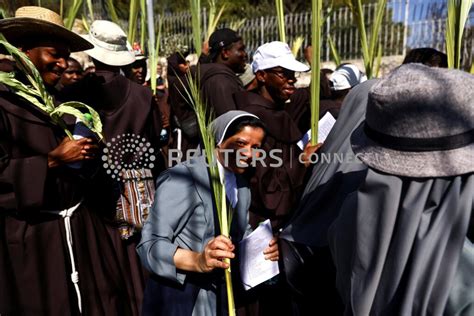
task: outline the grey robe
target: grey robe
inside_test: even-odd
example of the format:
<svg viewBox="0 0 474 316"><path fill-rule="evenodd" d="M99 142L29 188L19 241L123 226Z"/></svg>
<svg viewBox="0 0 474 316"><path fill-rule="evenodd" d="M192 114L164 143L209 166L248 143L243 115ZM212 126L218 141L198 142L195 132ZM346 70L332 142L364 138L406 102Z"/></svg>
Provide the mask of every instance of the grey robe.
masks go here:
<svg viewBox="0 0 474 316"><path fill-rule="evenodd" d="M364 178L367 167L355 158L350 143L350 135L364 119L367 100L369 90L376 81L370 80L356 86L347 96L335 125L319 152L322 154L334 157L334 154L342 154L347 158L343 164L335 158L329 163L323 161L316 163L307 184L300 203L293 217L281 234L279 238L313 247L327 246L327 229L338 215L343 200L349 193L355 191Z"/></svg>
<svg viewBox="0 0 474 316"><path fill-rule="evenodd" d="M349 196L343 204L340 216L329 230L330 247L337 267L337 285L346 305L345 315L472 315L474 298L474 287L472 275L474 271L472 245L465 243L470 217L473 209L474 191L474 176L469 174L455 177L419 179L399 177L382 173L369 168L366 179L357 192Z"/></svg>
<svg viewBox="0 0 474 316"><path fill-rule="evenodd" d="M137 250L146 268L156 274L169 280L183 284L186 280L188 272L176 270L173 258L178 247L185 249L201 252L210 239L216 236L212 195L207 169L203 155L166 170L158 179L154 205L153 209L142 231L142 239ZM231 232L235 244L244 234L248 229L248 210L250 203L250 191L244 179L237 175L238 201L234 213ZM193 315L216 315L216 303L215 286L209 277L209 284L202 286L193 310Z"/></svg>

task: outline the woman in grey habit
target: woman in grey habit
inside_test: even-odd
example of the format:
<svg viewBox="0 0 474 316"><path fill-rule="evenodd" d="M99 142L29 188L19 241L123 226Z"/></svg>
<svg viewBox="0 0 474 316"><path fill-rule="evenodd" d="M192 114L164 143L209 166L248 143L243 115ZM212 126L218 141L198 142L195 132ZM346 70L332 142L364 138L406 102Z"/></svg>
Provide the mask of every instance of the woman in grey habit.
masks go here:
<svg viewBox="0 0 474 316"><path fill-rule="evenodd" d="M337 286L345 304L345 315L474 315L474 249L472 243L472 220L474 192L474 76L461 71L431 68L418 64L402 65L385 78L375 83L369 92L366 119L351 136L352 147L358 158L369 167L365 179L359 189L345 200L340 215L329 230L329 242L337 270Z"/></svg>
<svg viewBox="0 0 474 316"><path fill-rule="evenodd" d="M242 165L249 164L254 149L261 147L265 136L264 124L254 115L241 111L228 111L213 122L221 179L225 186L228 203L234 208L231 230L231 239L220 235L212 198L212 193L205 156L199 156L165 171L158 179L153 209L142 231L142 239L137 250L145 267L154 274L147 284L143 306L143 315L220 315L225 309L226 298L222 296L222 270L228 267L223 258L234 258L235 244L249 231L248 210L250 203L250 191L246 180L243 175L246 170ZM273 239L265 251L266 258L274 261L278 260L277 241ZM235 150L244 149L243 158L235 156ZM232 150L226 157L223 153L223 149Z"/></svg>

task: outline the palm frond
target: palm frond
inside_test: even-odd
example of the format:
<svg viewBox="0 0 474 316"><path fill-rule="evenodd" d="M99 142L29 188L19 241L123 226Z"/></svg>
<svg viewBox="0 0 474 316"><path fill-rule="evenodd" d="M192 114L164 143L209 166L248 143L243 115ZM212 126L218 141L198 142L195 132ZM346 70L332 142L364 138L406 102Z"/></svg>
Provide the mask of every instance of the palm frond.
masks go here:
<svg viewBox="0 0 474 316"><path fill-rule="evenodd" d="M23 98L30 103L49 115L54 123L63 128L66 134L72 138L71 134L61 117L65 114L70 114L82 120L85 115L77 108L85 108L93 119L93 125L90 129L94 132L102 139L102 124L98 113L90 107L80 102L67 102L56 107L52 97L45 88L41 75L29 58L21 51L9 43L1 33L0 35L0 43L13 58L16 66L21 73L26 77L28 84L22 82L16 79L14 73L10 73L0 72L0 82L8 87L17 95Z"/></svg>
<svg viewBox="0 0 474 316"><path fill-rule="evenodd" d="M106 0L106 5L112 21L117 24L120 25L120 23L115 6L113 0Z"/></svg>
<svg viewBox="0 0 474 316"><path fill-rule="evenodd" d="M82 18L81 20L85 31L89 33L90 29L90 26L85 16L83 15L82 14Z"/></svg>
<svg viewBox="0 0 474 316"><path fill-rule="evenodd" d="M192 27L193 41L197 55L199 56L201 55L202 45L202 41L201 18L201 1L199 0L189 0L192 19Z"/></svg>
<svg viewBox="0 0 474 316"><path fill-rule="evenodd" d="M333 40L330 34L328 34L327 37L328 44L330 48L331 54L336 65L337 68L341 63L341 58Z"/></svg>
<svg viewBox="0 0 474 316"><path fill-rule="evenodd" d="M323 21L322 18L322 0L312 0L312 42L311 71L311 144L314 145L317 143L318 137L319 109L320 105L320 75L321 63L320 59L321 51L321 30Z"/></svg>
<svg viewBox="0 0 474 316"><path fill-rule="evenodd" d="M148 46L149 48L150 64L150 71L151 89L153 94L156 94L156 91L157 69L161 40L163 20L159 19L158 23L158 27L156 39L154 47L153 48L153 44L150 39Z"/></svg>
<svg viewBox="0 0 474 316"><path fill-rule="evenodd" d="M64 0L60 0L60 13L59 13L62 19L64 19L63 15L64 13Z"/></svg>
<svg viewBox="0 0 474 316"><path fill-rule="evenodd" d="M129 22L128 27L129 25L128 32L128 41L132 44L135 42L137 25L138 13L139 4L138 0L130 0L129 11Z"/></svg>
<svg viewBox="0 0 474 316"><path fill-rule="evenodd" d="M92 0L86 0L87 8L89 13L89 17L92 22L95 20L94 16L94 12L93 7Z"/></svg>
<svg viewBox="0 0 474 316"><path fill-rule="evenodd" d="M99 113L90 106L84 103L76 101L69 101L61 104L57 107L55 109L51 114L60 114L60 116L65 113L71 114L85 122L87 121L84 116L86 114L81 111L77 112L70 113L66 111L73 109L79 111L76 109L85 109L86 113L90 114L92 120L92 124L88 127L99 136L99 140L103 138L102 131L103 126L100 117ZM76 115L72 113L78 114Z"/></svg>
<svg viewBox="0 0 474 316"><path fill-rule="evenodd" d="M82 5L83 1L84 0L73 0L73 2L71 6L69 8L67 12L66 18L64 24L65 22L65 27L70 30L71 30L74 24L74 22Z"/></svg>
<svg viewBox="0 0 474 316"><path fill-rule="evenodd" d="M285 26L284 11L283 0L275 0L276 11L278 26L280 41L286 43L286 35Z"/></svg>
<svg viewBox="0 0 474 316"><path fill-rule="evenodd" d="M220 19L225 10L227 4L225 3L224 2L217 13L217 7L216 0L208 0L209 10L208 20L208 24L206 34L206 39L204 40L208 41L210 36L215 30L216 29Z"/></svg>
<svg viewBox="0 0 474 316"><path fill-rule="evenodd" d="M377 56L374 73L375 77L378 77L379 75L380 68L381 66L383 51L381 43L379 43L378 46L378 51Z"/></svg>
<svg viewBox="0 0 474 316"><path fill-rule="evenodd" d="M231 29L235 31L238 31L245 23L247 19L245 18L238 20L234 20L230 22L229 27Z"/></svg>
<svg viewBox="0 0 474 316"><path fill-rule="evenodd" d="M367 35L365 24L362 0L345 0L346 5L350 8L356 21L360 36L360 40L366 75L370 80L374 74L374 64L378 53L377 48L379 40L381 27L385 11L387 0L378 0L376 13L372 22L370 41Z"/></svg>
<svg viewBox="0 0 474 316"><path fill-rule="evenodd" d="M303 36L299 36L293 41L292 46L292 52L295 57L297 56L298 52L301 48L304 40L304 38Z"/></svg>
<svg viewBox="0 0 474 316"><path fill-rule="evenodd" d="M146 33L146 7L145 0L140 0L140 46L141 44L143 50L145 51L146 41L145 43ZM148 51L150 51L150 48L148 48Z"/></svg>
<svg viewBox="0 0 474 316"><path fill-rule="evenodd" d="M461 55L462 43L464 28L472 6L473 0L448 0L448 17L446 23L446 47L448 59L448 64L449 68L454 68L461 69Z"/></svg>
<svg viewBox="0 0 474 316"><path fill-rule="evenodd" d="M201 96L199 79L194 79L191 73L186 74L187 86L180 79L184 92L183 96L188 102L195 112L205 153L207 160L211 183L211 187L214 198L214 202L218 216L220 230L223 235L229 237L232 215L232 208L227 208L226 201L226 196L225 187L221 184L217 159L215 139L213 130L210 123L214 117L214 113L206 105ZM235 306L230 268L225 270L225 275L228 301L229 315L235 316ZM200 78L198 67L196 78ZM230 265L230 260L226 259L225 261Z"/></svg>
<svg viewBox="0 0 474 316"><path fill-rule="evenodd" d="M374 77L374 73L376 75L377 71L374 71L374 63L378 55L377 47L379 42L381 26L383 21L387 0L379 0L377 4L377 10L372 25L369 52L369 56L370 62L369 66L370 72L365 74L370 78Z"/></svg>

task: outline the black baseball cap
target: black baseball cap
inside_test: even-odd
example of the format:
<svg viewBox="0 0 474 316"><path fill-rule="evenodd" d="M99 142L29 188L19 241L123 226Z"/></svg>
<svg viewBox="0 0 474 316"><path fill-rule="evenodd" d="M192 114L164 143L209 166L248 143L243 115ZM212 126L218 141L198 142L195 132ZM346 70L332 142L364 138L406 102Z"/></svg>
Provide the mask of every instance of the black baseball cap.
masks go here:
<svg viewBox="0 0 474 316"><path fill-rule="evenodd" d="M233 30L228 28L222 28L212 33L209 39L209 43L210 55L211 59L214 60L215 56L225 47L231 44L242 40L242 37Z"/></svg>

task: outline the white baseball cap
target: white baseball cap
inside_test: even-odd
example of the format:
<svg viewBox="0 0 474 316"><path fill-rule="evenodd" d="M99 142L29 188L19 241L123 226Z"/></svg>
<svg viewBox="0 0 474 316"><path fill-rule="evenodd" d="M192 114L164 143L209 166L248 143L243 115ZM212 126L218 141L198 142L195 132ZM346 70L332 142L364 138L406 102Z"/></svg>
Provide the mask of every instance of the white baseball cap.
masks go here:
<svg viewBox="0 0 474 316"><path fill-rule="evenodd" d="M277 67L282 67L286 69L298 72L304 72L309 70L310 68L304 64L296 60L289 47L286 43L278 41L275 41L261 45L257 50L253 56L252 69L255 74L259 70L263 70L272 68Z"/></svg>
<svg viewBox="0 0 474 316"><path fill-rule="evenodd" d="M338 91L352 88L358 84L363 82L367 80L367 78L355 65L349 64L345 64L336 69L330 76L329 80L332 82L332 90Z"/></svg>
<svg viewBox="0 0 474 316"><path fill-rule="evenodd" d="M110 21L102 20L96 20L91 25L89 34L82 36L95 46L93 47L95 48L85 51L91 57L107 65L114 66L123 66L131 64L136 60L135 55L124 31L116 24Z"/></svg>

